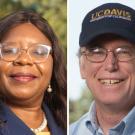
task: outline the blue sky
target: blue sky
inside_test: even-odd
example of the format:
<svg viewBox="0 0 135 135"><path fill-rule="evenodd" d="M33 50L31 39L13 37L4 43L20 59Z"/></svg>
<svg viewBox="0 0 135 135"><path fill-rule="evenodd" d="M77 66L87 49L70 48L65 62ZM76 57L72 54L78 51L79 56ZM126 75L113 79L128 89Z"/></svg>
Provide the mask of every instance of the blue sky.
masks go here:
<svg viewBox="0 0 135 135"><path fill-rule="evenodd" d="M131 0L68 0L68 16L67 14L68 20L68 45L67 43L68 49L68 68L67 66L68 72L68 88L69 98L74 100L78 98L79 98L80 95L82 91L82 88L85 87L85 81L81 79L79 69L79 64L78 59L76 55L79 48L79 36L81 29L81 24L84 17L90 10L102 4L112 2L121 3L130 7L135 8L135 1Z"/></svg>

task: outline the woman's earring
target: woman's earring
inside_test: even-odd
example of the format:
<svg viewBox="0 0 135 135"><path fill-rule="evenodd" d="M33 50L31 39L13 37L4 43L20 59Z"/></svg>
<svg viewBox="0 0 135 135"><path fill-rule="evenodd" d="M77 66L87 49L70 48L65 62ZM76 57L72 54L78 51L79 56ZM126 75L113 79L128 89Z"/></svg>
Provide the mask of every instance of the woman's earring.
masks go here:
<svg viewBox="0 0 135 135"><path fill-rule="evenodd" d="M49 93L53 91L52 90L50 83L47 89L47 93L48 91Z"/></svg>

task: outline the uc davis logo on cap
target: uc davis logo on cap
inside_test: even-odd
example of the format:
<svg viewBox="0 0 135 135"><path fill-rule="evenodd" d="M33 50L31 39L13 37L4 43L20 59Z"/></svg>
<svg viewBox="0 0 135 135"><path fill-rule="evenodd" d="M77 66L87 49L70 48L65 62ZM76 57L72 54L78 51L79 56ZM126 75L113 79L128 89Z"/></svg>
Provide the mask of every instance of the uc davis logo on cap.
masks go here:
<svg viewBox="0 0 135 135"><path fill-rule="evenodd" d="M103 19L104 18L120 18L126 20L131 21L132 18L131 13L125 10L120 9L116 8L110 9L109 8L107 9L100 10L92 14L91 15L90 22L92 22Z"/></svg>

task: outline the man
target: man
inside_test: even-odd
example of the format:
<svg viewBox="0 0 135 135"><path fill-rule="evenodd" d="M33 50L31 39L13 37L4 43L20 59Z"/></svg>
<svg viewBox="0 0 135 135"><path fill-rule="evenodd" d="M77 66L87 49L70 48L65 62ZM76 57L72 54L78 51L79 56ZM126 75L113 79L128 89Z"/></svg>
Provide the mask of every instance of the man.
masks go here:
<svg viewBox="0 0 135 135"><path fill-rule="evenodd" d="M70 126L70 135L135 135L135 72L135 11L127 6L117 3L107 3L96 8L88 13L85 17L82 24L82 30L80 36L79 42L80 46L79 54L80 68L82 78L86 80L87 85L93 94L94 100L92 104L88 113L87 113L76 122Z"/></svg>

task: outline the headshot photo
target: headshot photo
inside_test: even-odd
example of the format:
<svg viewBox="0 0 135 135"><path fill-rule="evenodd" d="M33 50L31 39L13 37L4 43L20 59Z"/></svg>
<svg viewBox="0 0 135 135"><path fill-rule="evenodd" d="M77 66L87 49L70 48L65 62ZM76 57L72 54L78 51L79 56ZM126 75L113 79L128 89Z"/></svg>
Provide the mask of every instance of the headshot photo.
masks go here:
<svg viewBox="0 0 135 135"><path fill-rule="evenodd" d="M90 135L135 135L135 127L134 123L135 119L135 8L135 2L131 1L115 0L108 0L99 1L97 0L92 2L88 1L74 1L74 2L70 0L69 5L69 19L71 20L69 23L69 43L70 45L68 50L72 50L68 54L69 59L68 63L70 63L68 66L68 79L70 83L68 84L69 92L69 135L83 135L81 134ZM74 64L72 63L74 60Z"/></svg>
<svg viewBox="0 0 135 135"><path fill-rule="evenodd" d="M1 11L0 22L0 135L67 135L67 90L66 51L66 40L67 36L66 32L67 28L66 27L67 23L66 18L66 7L67 3L63 0L56 3L55 0L50 1L52 2L43 1L35 2L35 0L27 1L5 1L0 1L0 5L4 6L0 10ZM61 29L58 28L62 25Z"/></svg>

